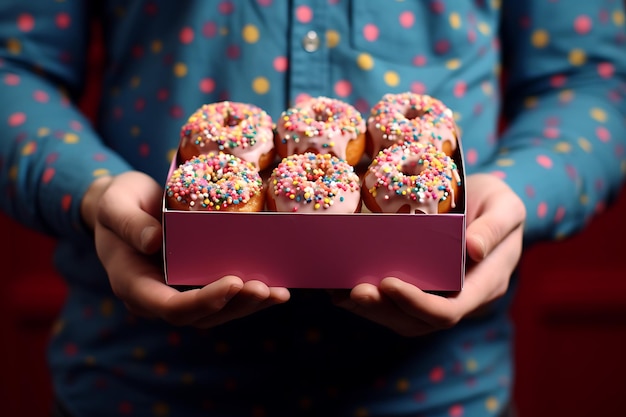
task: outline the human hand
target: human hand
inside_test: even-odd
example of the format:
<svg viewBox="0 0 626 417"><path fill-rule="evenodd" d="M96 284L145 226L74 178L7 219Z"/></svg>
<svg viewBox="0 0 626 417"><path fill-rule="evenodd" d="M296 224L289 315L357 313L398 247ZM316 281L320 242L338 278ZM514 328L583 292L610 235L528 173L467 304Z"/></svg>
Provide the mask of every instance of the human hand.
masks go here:
<svg viewBox="0 0 626 417"><path fill-rule="evenodd" d="M505 183L495 176L487 174L477 174L467 177L467 212L466 249L468 258L463 291L445 297L426 292L395 277L384 278L378 286L364 283L354 287L347 296L334 292L334 300L336 304L354 313L387 327L404 336L418 336L454 326L462 319L488 308L491 302L504 295L508 287L510 277L520 258L522 249L523 225L526 214L522 201Z"/></svg>
<svg viewBox="0 0 626 417"><path fill-rule="evenodd" d="M234 319L240 318L289 299L289 291L285 288L272 288L258 281L247 281L235 276L226 276L204 287L181 292L165 284L161 259L159 255L162 239L162 228L159 220L161 207L162 189L151 177L139 172L129 172L115 177L97 180L88 191L81 206L81 211L87 224L93 226L97 253L108 275L113 292L123 301L131 312L146 317L160 318L176 325L190 325L202 328L212 327Z"/></svg>

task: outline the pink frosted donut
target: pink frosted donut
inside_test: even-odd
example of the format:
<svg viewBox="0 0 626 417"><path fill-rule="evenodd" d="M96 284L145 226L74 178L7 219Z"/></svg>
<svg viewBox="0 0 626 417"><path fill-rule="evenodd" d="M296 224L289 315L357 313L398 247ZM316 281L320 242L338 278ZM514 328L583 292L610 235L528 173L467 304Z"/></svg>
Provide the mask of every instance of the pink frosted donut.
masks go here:
<svg viewBox="0 0 626 417"><path fill-rule="evenodd" d="M263 183L257 169L251 164L233 155L220 152L199 155L186 161L173 171L168 180L165 187L166 203L168 208L172 209L190 211L202 210L209 211L233 211L252 212L261 211L264 207L264 200Z"/></svg>
<svg viewBox="0 0 626 417"><path fill-rule="evenodd" d="M223 152L232 154L255 165L259 170L263 170L272 163L275 155L273 137L273 120L265 111L251 104L225 101L203 105L192 114L181 128L179 148L179 163L199 155L211 152Z"/></svg>
<svg viewBox="0 0 626 417"><path fill-rule="evenodd" d="M395 144L379 152L368 168L363 178L362 195L364 204L373 212L398 213L417 213L434 214L447 212L455 207L460 181L456 165L452 159L437 149L434 145L417 142L403 144Z"/></svg>
<svg viewBox="0 0 626 417"><path fill-rule="evenodd" d="M397 94L386 94L371 110L367 125L367 153L373 157L381 150L397 143L416 141L433 143L438 149L451 156L456 148L459 135L457 126L454 120L452 111L439 100L427 95L421 95L409 92Z"/></svg>
<svg viewBox="0 0 626 417"><path fill-rule="evenodd" d="M267 206L270 211L307 213L354 213L360 211L360 179L349 163L329 154L304 153L291 155L283 159L272 172L268 181L267 192Z"/></svg>
<svg viewBox="0 0 626 417"><path fill-rule="evenodd" d="M351 105L340 100L321 96L305 99L284 111L276 123L276 140L275 145L279 156L283 158L293 154L309 152L324 154L331 154L346 161L351 165L356 165L363 155L365 148L365 122L358 110Z"/></svg>

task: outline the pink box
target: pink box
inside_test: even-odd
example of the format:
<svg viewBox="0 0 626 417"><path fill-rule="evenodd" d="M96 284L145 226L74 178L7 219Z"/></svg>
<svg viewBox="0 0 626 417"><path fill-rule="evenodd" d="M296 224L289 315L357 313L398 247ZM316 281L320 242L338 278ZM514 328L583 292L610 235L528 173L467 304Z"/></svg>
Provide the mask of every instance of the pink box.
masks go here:
<svg viewBox="0 0 626 417"><path fill-rule="evenodd" d="M244 281L258 279L272 286L282 286L292 288L351 288L362 282L377 284L383 277L394 276L411 283L424 290L435 291L460 291L463 285L465 266L465 229L466 217L465 178L460 149L456 159L463 184L455 212L433 215L360 213L356 214L300 214L267 212L251 213L180 211L167 209L163 203L163 249L166 283L177 286L202 286L229 274L241 277ZM170 171L176 168L173 161Z"/></svg>

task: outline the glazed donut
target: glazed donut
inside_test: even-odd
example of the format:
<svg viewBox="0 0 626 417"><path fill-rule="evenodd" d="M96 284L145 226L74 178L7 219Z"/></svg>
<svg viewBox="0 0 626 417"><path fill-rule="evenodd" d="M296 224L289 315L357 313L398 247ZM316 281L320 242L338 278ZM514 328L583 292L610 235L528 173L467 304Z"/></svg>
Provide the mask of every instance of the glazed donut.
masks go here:
<svg viewBox="0 0 626 417"><path fill-rule="evenodd" d="M459 132L451 110L439 100L428 95L421 95L409 92L395 94L385 94L380 101L372 107L367 123L367 136L366 153L373 158L379 151L397 143L414 141L431 142L447 155L452 156L457 147Z"/></svg>
<svg viewBox="0 0 626 417"><path fill-rule="evenodd" d="M178 154L180 163L202 154L221 151L235 155L244 160L250 162L260 170L267 168L273 162L275 155L273 136L273 120L265 111L254 105L236 102L223 101L203 105L192 114L181 128Z"/></svg>
<svg viewBox="0 0 626 417"><path fill-rule="evenodd" d="M187 210L254 212L264 210L264 199L263 182L257 169L250 163L230 154L220 152L199 155L179 165L169 177L165 187L166 203L168 208L176 210Z"/></svg>
<svg viewBox="0 0 626 417"><path fill-rule="evenodd" d="M276 134L275 145L277 152L281 158L294 154L309 152L324 154L331 154L346 161L351 165L356 165L363 155L365 148L365 122L360 112L351 105L337 99L320 96L308 98L289 108L282 113L276 124Z"/></svg>
<svg viewBox="0 0 626 417"><path fill-rule="evenodd" d="M351 213L360 212L361 203L360 190L360 180L353 167L343 160L329 154L317 154L309 152L302 154L294 154L283 159L273 170L268 181L266 198L268 210L272 211L302 213Z"/></svg>
<svg viewBox="0 0 626 417"><path fill-rule="evenodd" d="M433 214L449 212L456 204L457 195L460 184L460 177L456 165L452 159L437 149L434 145L417 142L403 144L395 144L379 152L369 166L363 178L362 191L363 201L368 209L373 212L400 213L416 213Z"/></svg>

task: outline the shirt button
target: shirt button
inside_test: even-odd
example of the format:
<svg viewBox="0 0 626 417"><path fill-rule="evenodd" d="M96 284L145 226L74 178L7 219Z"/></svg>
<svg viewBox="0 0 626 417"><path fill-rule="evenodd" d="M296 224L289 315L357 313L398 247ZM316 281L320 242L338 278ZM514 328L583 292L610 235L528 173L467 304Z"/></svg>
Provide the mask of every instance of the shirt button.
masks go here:
<svg viewBox="0 0 626 417"><path fill-rule="evenodd" d="M302 44L305 51L310 52L314 52L318 50L320 44L320 40L318 34L314 31L309 31L304 37L302 41Z"/></svg>

